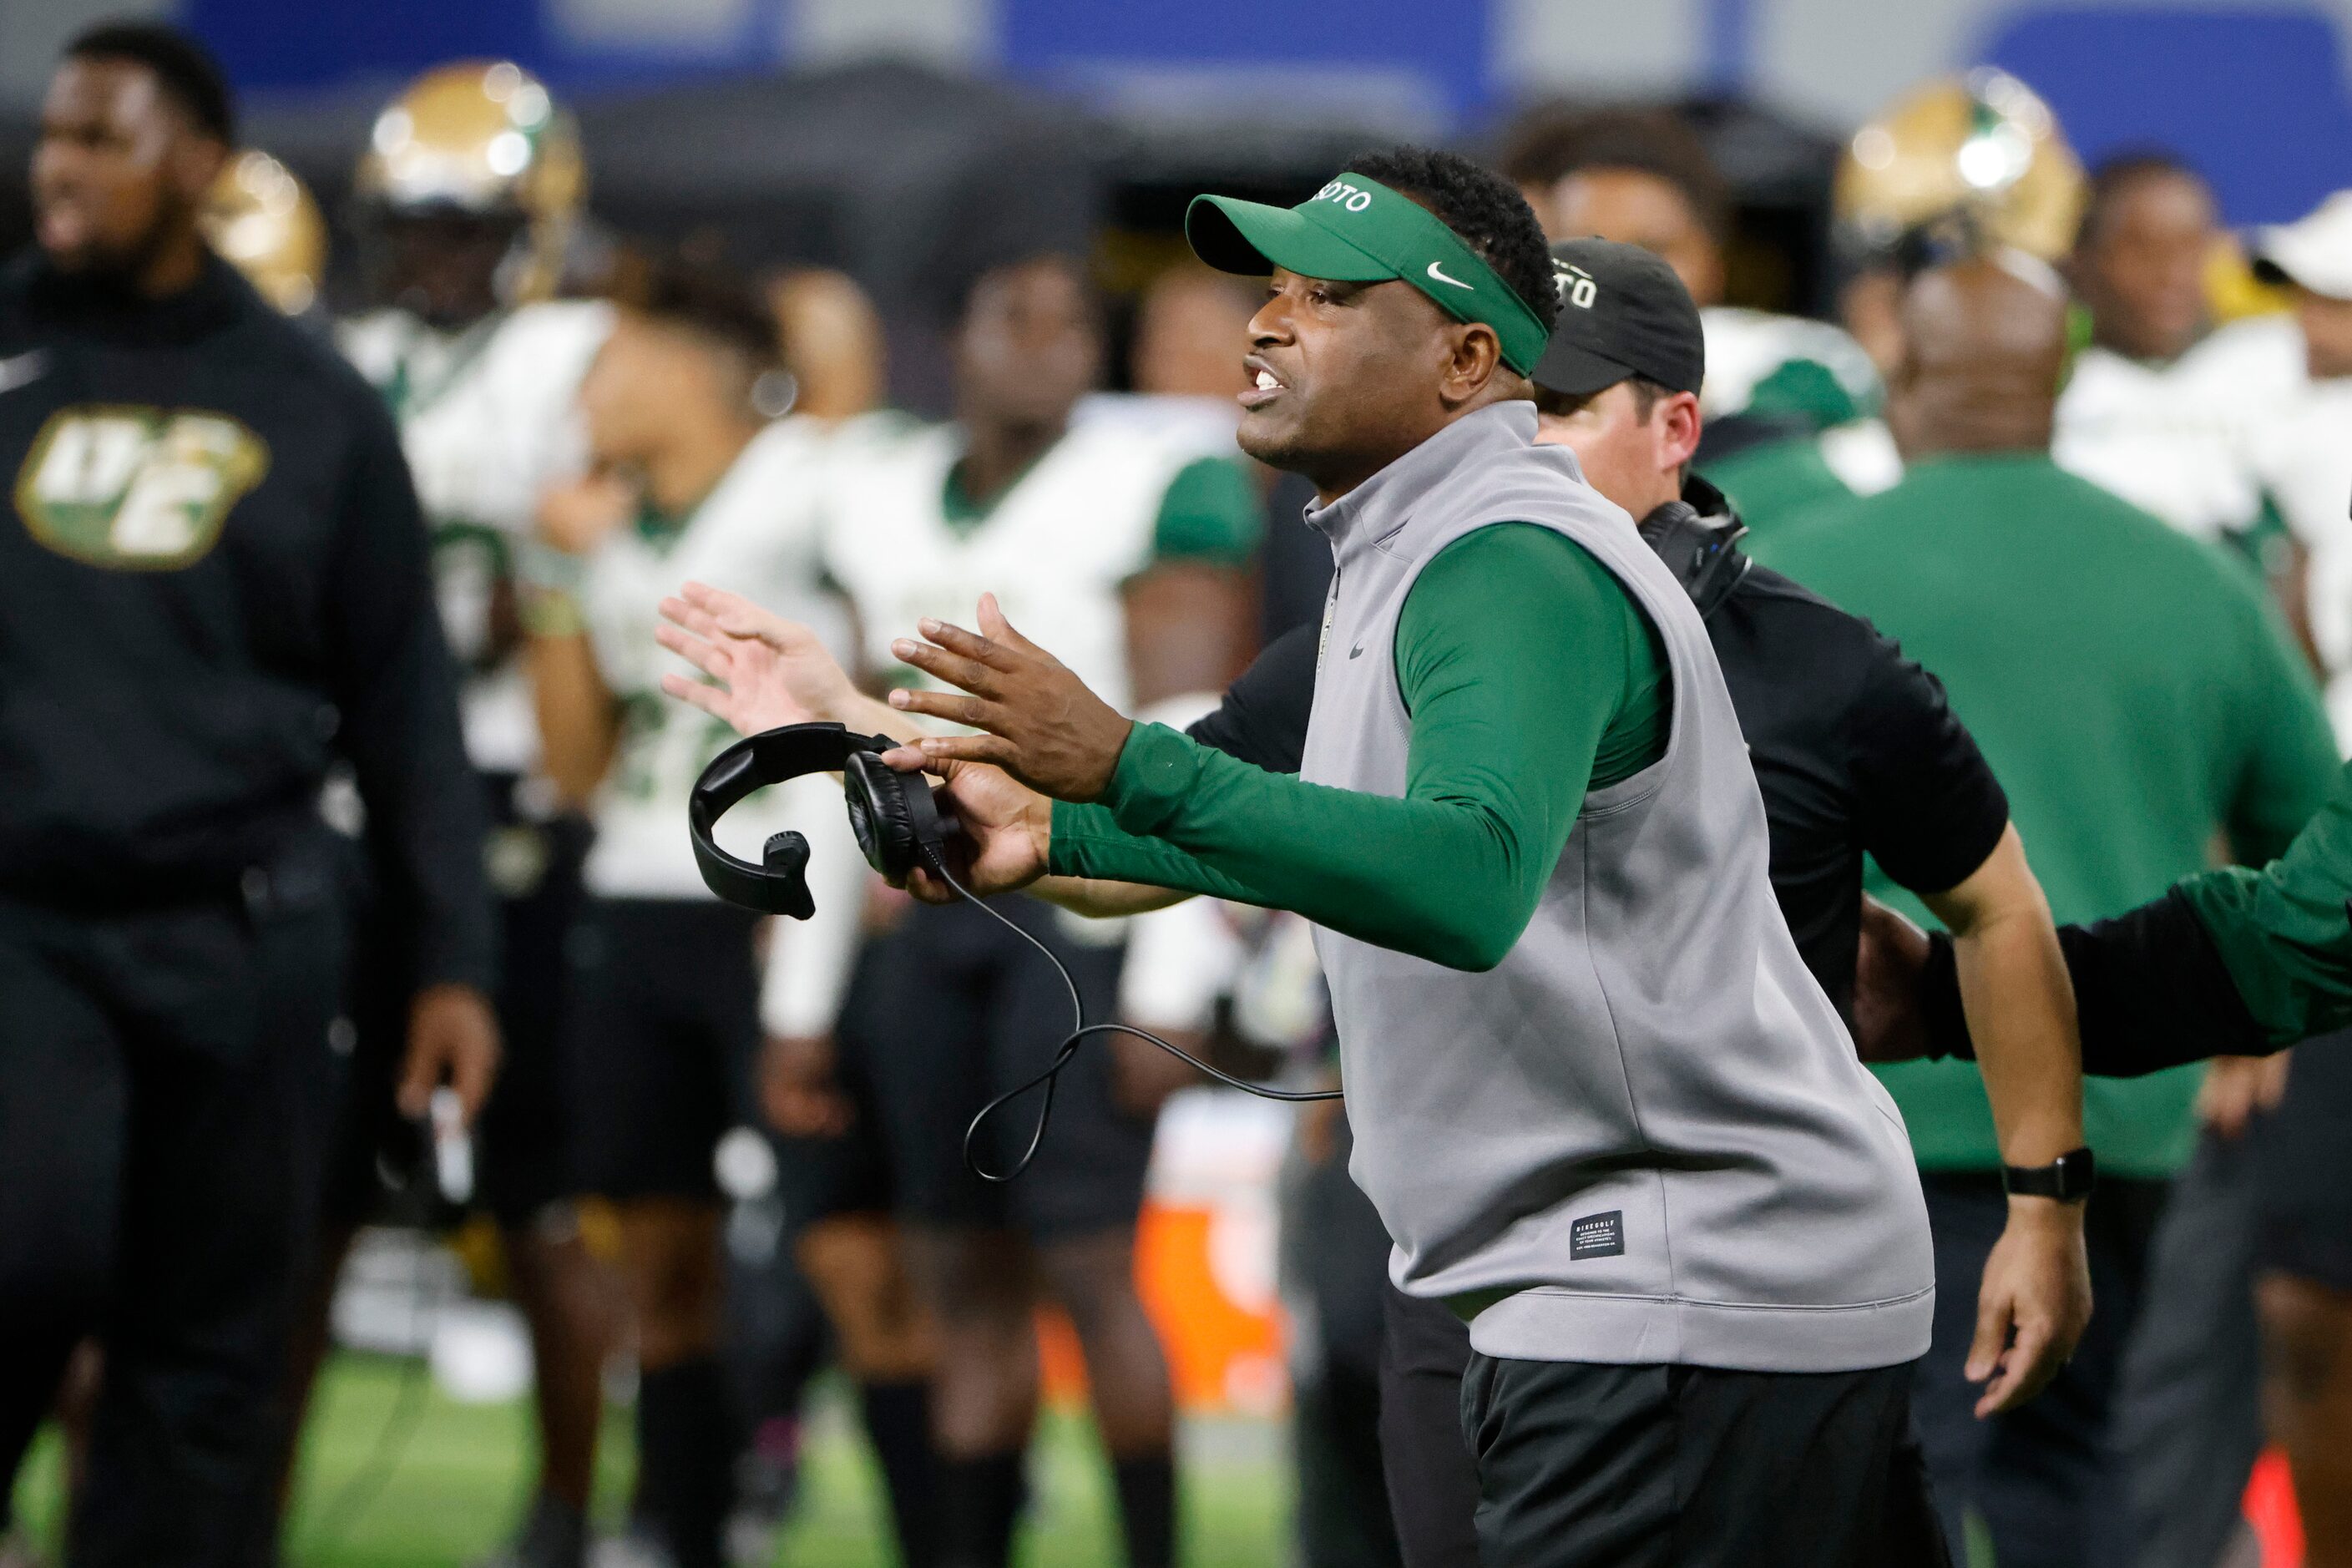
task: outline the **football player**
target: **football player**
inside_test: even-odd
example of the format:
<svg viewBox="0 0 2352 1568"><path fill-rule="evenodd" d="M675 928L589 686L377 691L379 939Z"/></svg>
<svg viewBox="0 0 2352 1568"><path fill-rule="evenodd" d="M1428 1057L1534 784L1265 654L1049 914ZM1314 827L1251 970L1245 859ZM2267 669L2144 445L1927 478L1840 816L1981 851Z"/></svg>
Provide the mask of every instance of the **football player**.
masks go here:
<svg viewBox="0 0 2352 1568"><path fill-rule="evenodd" d="M2327 679L2327 700L2340 745L2352 746L2352 526L2347 526L2346 498L2352 490L2352 450L2346 438L2352 426L2352 193L2337 193L2297 222L2260 230L2254 238L2256 277L2287 289L2293 308L2288 342L2293 355L2294 385L2277 419L2260 424L2253 436L2254 465L2265 491L2308 556L2307 621Z"/></svg>
<svg viewBox="0 0 2352 1568"><path fill-rule="evenodd" d="M564 986L563 936L574 914L586 831L544 783L514 607L512 556L531 525L541 490L579 468L583 452L574 406L583 374L611 327L604 304L548 300L583 192L575 130L541 83L511 63L440 67L410 84L376 116L354 181L362 257L377 306L340 326L343 350L391 405L432 535L437 596L448 641L465 673L460 697L468 754L482 781L495 824L484 854L504 909L499 1011L507 1048L504 1072L480 1129L479 1199L499 1225L515 1294L532 1331L542 1468L538 1495L510 1558L524 1568L577 1568L585 1549L587 1504L602 1405L602 1367L613 1333L610 1290L580 1235L567 1152L559 1039ZM344 1244L380 1194L379 1154L400 1131L372 1062L406 991L403 910L379 906L360 947L355 1069L329 1198L332 1238ZM327 1289L320 1289L309 1345L323 1346Z"/></svg>
<svg viewBox="0 0 2352 1568"><path fill-rule="evenodd" d="M2024 83L1997 68L1981 68L1956 76L1934 79L1906 92L1852 134L1834 177L1833 200L1839 243L1849 268L1840 304L1846 325L1885 371L1900 358L1895 310L1905 274L1943 252L2005 245L2056 264L2072 246L2084 199L2083 172L2053 112Z"/></svg>
<svg viewBox="0 0 2352 1568"><path fill-rule="evenodd" d="M2095 170L2068 266L2069 280L2088 315L2090 341L2076 357L2059 408L2053 454L2062 466L2114 491L2196 537L2249 543L2278 529L2252 457L2255 434L2304 382L2303 344L2292 318L2276 312L2215 327L2207 288L2208 270L2227 243L2212 192L2192 167L2167 153L2148 153L2119 156Z"/></svg>
<svg viewBox="0 0 2352 1568"><path fill-rule="evenodd" d="M1724 304L1726 257L1733 219L1731 193L1697 133L1678 116L1658 110L1612 110L1532 124L1506 158L1506 171L1523 188L1554 241L1592 236L1641 246L1667 260L1701 308L1707 370L1702 399L1709 442L1697 457L1698 469L1732 497L1751 530L1762 531L1822 497L1883 488L1899 475L1899 464L1876 416L1883 393L1872 359L1849 334L1824 321ZM1563 288L1593 287L1592 279L1570 279Z"/></svg>
<svg viewBox="0 0 2352 1568"><path fill-rule="evenodd" d="M652 640L658 603L681 572L738 574L848 642L845 616L819 588L813 478L826 437L824 422L809 415L774 418L782 377L773 318L753 292L719 270L659 261L625 279L619 317L580 391L595 468L588 477L550 491L525 565L530 658L548 773L565 797L591 812L597 837L583 870L590 899L571 948L575 1009L572 1118L585 1188L614 1202L636 1328L638 1474L632 1534L638 1560L668 1568L719 1568L740 1432L721 1356L720 1204L805 1172L762 1140L757 1076L764 1025L802 1036L829 1026L855 948L864 868L830 781L813 777L766 796L753 845L789 823L816 837L817 918L772 933L764 1007L757 919L709 895L678 826L698 772L729 739L726 728L662 698L657 680L669 662ZM806 1193L783 1191L788 1213L814 1206Z"/></svg>
<svg viewBox="0 0 2352 1568"><path fill-rule="evenodd" d="M1134 1288L1133 1242L1154 1124L1119 1103L1110 1054L1080 1054L1061 1079L1055 1130L1025 1176L1008 1186L982 1181L964 1164L965 1128L981 1106L1041 1070L1069 1027L1066 999L1048 966L984 910L968 905L917 908L877 942L860 976L892 1005L862 1010L856 1051L877 1101L916 1285L940 1328L932 1432L942 1460L939 1513L944 1561L967 1568L1002 1565L1024 1497L1023 1464L1038 1394L1033 1315L1042 1296L1068 1310L1085 1354L1097 1421L1111 1457L1129 1563L1165 1568L1172 1557L1173 1499L1171 1394L1161 1350ZM1201 456L1198 443L1118 419L1071 419L1101 369L1104 336L1097 300L1079 263L1043 254L986 269L971 284L953 334L956 419L931 426L883 418L843 436L827 486L826 567L852 597L870 670L896 670L891 637L922 616L950 615L992 587L1052 632L1072 665L1148 711L1203 710L1248 652L1244 566L1261 527L1262 507L1237 459ZM1108 1005L1117 988L1122 951L1033 900L1008 900L1004 912L1060 955L1095 1005ZM982 1163L1001 1173L1026 1138L1010 1115L976 1142ZM816 1056L787 1066L821 1082L834 1065Z"/></svg>

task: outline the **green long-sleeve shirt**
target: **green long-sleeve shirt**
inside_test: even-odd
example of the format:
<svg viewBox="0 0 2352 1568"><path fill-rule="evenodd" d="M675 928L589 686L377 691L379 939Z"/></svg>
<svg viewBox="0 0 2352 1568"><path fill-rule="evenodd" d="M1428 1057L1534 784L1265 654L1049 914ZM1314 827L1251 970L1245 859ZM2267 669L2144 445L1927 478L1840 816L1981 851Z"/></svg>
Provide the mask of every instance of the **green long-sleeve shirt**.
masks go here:
<svg viewBox="0 0 2352 1568"><path fill-rule="evenodd" d="M2178 889L2210 937L2248 1011L2273 1045L2284 1046L2352 1024L2352 765L2340 769L2326 803L2279 858L2259 870L2230 866L2183 879Z"/></svg>
<svg viewBox="0 0 2352 1568"><path fill-rule="evenodd" d="M1400 614L1394 655L1398 682L1412 721L1406 794L1400 799L1321 785L1256 768L1159 725L1136 725L1100 804L1054 807L1051 850L1053 872L1149 883L1296 911L1333 931L1462 969L1491 969L1520 937L1564 847L1587 791L1627 778L1664 755L1672 703L1665 654L1654 630L1614 575L1567 537L1533 524L1483 527L1442 550L1417 576Z"/></svg>

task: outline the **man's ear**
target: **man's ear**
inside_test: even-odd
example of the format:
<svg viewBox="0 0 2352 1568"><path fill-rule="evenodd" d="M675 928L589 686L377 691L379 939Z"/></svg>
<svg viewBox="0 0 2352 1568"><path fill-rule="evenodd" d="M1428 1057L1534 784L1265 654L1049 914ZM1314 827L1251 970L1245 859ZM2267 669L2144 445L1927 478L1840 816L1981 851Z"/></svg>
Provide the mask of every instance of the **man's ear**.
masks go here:
<svg viewBox="0 0 2352 1568"><path fill-rule="evenodd" d="M1498 374L1507 374L1503 366L1499 339L1492 327L1482 322L1461 323L1453 334L1451 352L1440 386L1441 399L1450 407L1457 407L1475 399L1492 384Z"/></svg>
<svg viewBox="0 0 2352 1568"><path fill-rule="evenodd" d="M1698 399L1695 394L1676 393L1661 401L1655 414L1655 428L1660 447L1658 456L1660 470L1681 468L1692 461L1701 441L1702 421Z"/></svg>

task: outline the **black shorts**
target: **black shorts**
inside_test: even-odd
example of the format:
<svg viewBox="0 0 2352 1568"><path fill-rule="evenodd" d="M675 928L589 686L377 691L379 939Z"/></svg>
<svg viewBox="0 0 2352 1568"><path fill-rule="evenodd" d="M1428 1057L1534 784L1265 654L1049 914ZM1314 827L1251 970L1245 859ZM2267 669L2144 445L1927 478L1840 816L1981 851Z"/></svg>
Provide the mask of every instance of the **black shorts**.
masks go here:
<svg viewBox="0 0 2352 1568"><path fill-rule="evenodd" d="M762 1127L753 1083L761 1039L755 936L761 915L711 900L590 900L569 943L572 969L572 1131L583 1190L620 1200L659 1196L715 1200L719 1194L713 1155L721 1138L733 1127Z"/></svg>
<svg viewBox="0 0 2352 1568"><path fill-rule="evenodd" d="M487 855L500 898L500 985L496 1000L502 1049L499 1076L475 1132L477 1202L503 1225L520 1225L579 1190L570 1157L563 1046L567 941L582 903L580 873L592 834L580 818L531 821L517 811L512 775L484 775L495 826ZM394 1100L415 988L412 922L352 848L357 922L345 1014L351 1026L352 1068L329 1162L326 1211L331 1222L350 1226L375 1218L420 1175L425 1146L418 1128L401 1116Z"/></svg>
<svg viewBox="0 0 2352 1568"><path fill-rule="evenodd" d="M1034 1237L1066 1237L1134 1224L1139 1211L1155 1122L1121 1111L1113 1100L1111 1058L1102 1037L1090 1037L1061 1075L1049 1126L1033 1164L1009 1184L983 1182L965 1163L965 1131L982 1105L1045 1068L1073 1027L1068 993L1045 957L977 906L919 906L872 944L841 1021L842 1055L867 1086L888 1164L897 1213L914 1223L942 1226L1017 1229ZM1120 947L1083 945L1066 933L1049 905L1013 897L991 905L1048 945L1072 972L1091 1023L1111 1016L1123 954ZM1042 1089L1000 1110L975 1146L984 1163L1002 1172L1016 1159L1035 1128Z"/></svg>
<svg viewBox="0 0 2352 1568"><path fill-rule="evenodd" d="M2352 1291L2352 1031L2309 1039L2295 1047L2282 1103L2247 1135L2253 1163L2256 1211L2255 1261L2258 1268L2285 1273L2340 1290Z"/></svg>
<svg viewBox="0 0 2352 1568"><path fill-rule="evenodd" d="M1463 1382L1461 1422L1481 1477L1475 1527L1484 1568L1949 1568L1950 1559L1909 1415L1912 1364L1837 1373L1774 1373L1665 1364L1622 1365L1505 1360L1474 1352Z"/></svg>
<svg viewBox="0 0 2352 1568"><path fill-rule="evenodd" d="M836 1038L836 1082L851 1106L851 1121L846 1132L827 1138L775 1134L772 1141L778 1157L778 1187L787 1234L795 1234L813 1222L847 1214L887 1214L895 1208L888 1152L882 1140L880 1118L865 1056L843 1038ZM849 1012L877 995L878 944L868 942L859 952L847 987L837 1036L855 1037Z"/></svg>

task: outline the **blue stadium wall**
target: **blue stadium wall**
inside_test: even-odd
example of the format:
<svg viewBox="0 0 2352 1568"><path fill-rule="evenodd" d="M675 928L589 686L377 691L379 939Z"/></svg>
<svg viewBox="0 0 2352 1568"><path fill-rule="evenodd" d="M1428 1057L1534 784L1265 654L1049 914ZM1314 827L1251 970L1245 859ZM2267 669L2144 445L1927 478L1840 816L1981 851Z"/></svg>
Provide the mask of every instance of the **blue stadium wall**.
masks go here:
<svg viewBox="0 0 2352 1568"><path fill-rule="evenodd" d="M178 14L214 43L247 89L299 89L394 79L425 65L464 54L513 56L576 92L889 50L1005 73L1146 114L1230 113L1279 123L1342 100L1402 129L1437 136L1477 125L1528 97L1712 90L1751 97L1831 128L1848 125L1911 80L1983 59L2011 68L2049 96L2087 157L2154 143L2174 147L2209 172L2235 223L2288 218L2352 179L2352 104L2345 87L2352 0L2255 0L2193 5L1905 0L1354 0L1340 7L1301 0L142 0ZM80 14L125 9L126 0L49 0L0 8L0 57L13 56L0 94L35 91L58 33Z"/></svg>

